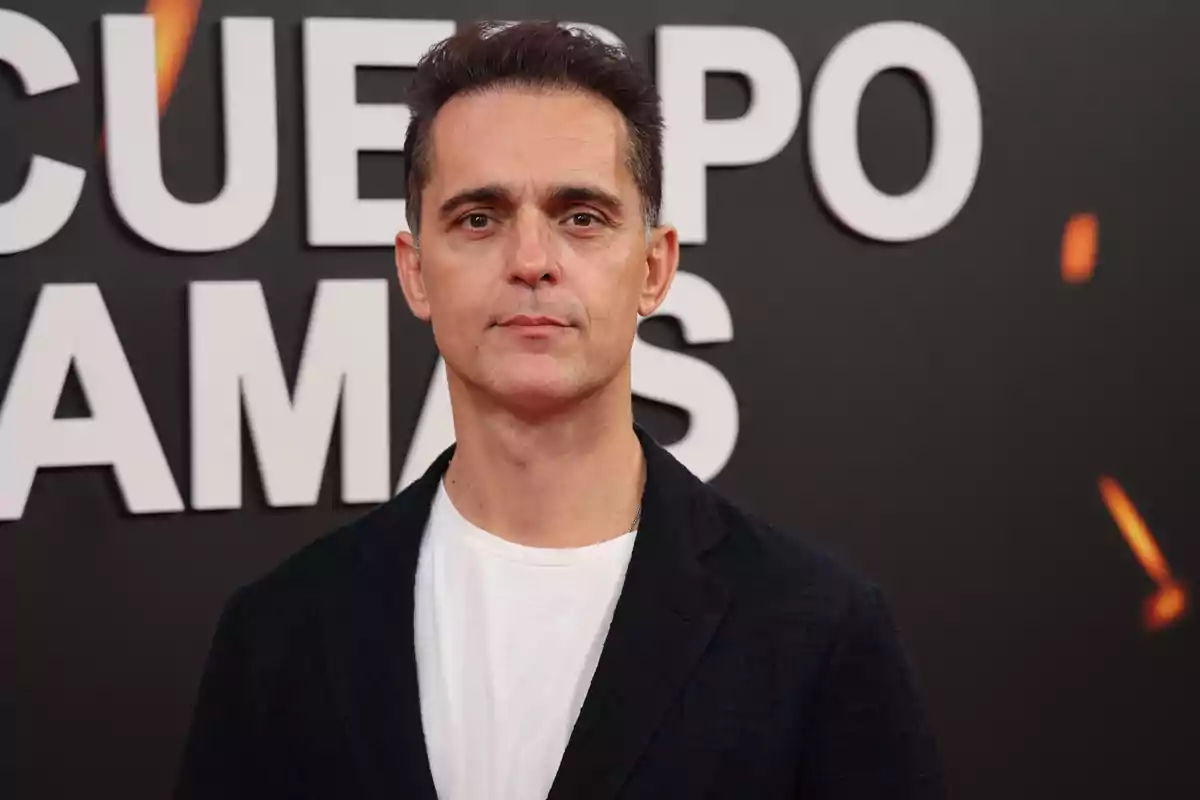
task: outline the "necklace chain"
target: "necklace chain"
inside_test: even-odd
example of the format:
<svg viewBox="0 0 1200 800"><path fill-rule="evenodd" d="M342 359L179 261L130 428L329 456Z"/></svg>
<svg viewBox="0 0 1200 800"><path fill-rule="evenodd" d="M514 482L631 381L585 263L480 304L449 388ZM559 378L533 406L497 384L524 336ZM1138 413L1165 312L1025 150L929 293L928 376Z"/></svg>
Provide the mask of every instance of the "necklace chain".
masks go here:
<svg viewBox="0 0 1200 800"><path fill-rule="evenodd" d="M640 505L632 523L627 532L631 533L637 529L641 518L642 510Z"/></svg>

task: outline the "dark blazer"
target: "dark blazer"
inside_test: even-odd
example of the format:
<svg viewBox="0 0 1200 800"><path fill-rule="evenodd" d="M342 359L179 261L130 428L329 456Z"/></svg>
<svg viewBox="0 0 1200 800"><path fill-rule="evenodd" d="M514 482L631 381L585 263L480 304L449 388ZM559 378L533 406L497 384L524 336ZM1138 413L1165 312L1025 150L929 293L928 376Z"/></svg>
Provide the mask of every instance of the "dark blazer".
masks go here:
<svg viewBox="0 0 1200 800"><path fill-rule="evenodd" d="M596 671L556 776L548 800L843 798L890 800L944 797L937 752L905 654L878 589L803 542L740 511L693 475L639 428L647 469L641 523L625 581ZM432 800L436 797L422 731L414 646L414 580L420 542L435 491L453 452L451 447L411 486L364 517L302 549L267 576L235 593L221 616L205 670L178 780L177 798L223 800L288 798Z"/></svg>

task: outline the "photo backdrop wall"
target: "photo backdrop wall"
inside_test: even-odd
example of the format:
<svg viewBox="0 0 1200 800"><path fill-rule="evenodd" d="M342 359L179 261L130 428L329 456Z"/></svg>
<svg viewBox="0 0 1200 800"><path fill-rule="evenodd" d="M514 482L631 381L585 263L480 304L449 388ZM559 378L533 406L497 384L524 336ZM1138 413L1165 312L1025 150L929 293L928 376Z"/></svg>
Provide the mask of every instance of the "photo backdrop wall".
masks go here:
<svg viewBox="0 0 1200 800"><path fill-rule="evenodd" d="M1196 760L1200 642L1189 589L1200 575L1199 272L1196 268L1198 13L1183 4L818 0L807 3L618 0L569 10L550 2L330 0L0 0L0 620L5 766L20 798L168 795L216 616L232 590L404 486L452 439L442 370L428 329L410 317L394 282L389 242L403 224L403 92L420 52L467 20L558 17L623 42L657 79L667 120L665 213L685 242L681 274L662 313L643 322L633 356L637 418L694 470L741 504L845 559L887 591L929 704L955 798L1200 797Z"/></svg>

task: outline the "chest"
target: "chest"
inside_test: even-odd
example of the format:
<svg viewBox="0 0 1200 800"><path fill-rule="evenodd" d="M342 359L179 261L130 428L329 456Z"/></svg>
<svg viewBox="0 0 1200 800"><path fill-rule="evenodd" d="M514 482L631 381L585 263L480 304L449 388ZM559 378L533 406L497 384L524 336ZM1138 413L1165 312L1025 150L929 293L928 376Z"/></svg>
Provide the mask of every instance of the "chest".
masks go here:
<svg viewBox="0 0 1200 800"><path fill-rule="evenodd" d="M414 641L424 739L438 795L446 800L541 798L547 795L598 663L620 589L623 563L610 557L565 559L534 551L529 558L516 558L467 546L470 542L435 540L422 555L415 584Z"/></svg>

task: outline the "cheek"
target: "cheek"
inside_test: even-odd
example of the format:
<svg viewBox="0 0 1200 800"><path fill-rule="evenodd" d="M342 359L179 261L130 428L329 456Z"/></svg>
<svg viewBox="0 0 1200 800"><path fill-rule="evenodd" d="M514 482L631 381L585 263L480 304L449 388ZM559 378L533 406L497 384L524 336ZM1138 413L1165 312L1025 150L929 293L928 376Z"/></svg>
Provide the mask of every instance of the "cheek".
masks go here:
<svg viewBox="0 0 1200 800"><path fill-rule="evenodd" d="M627 335L628 326L637 319L637 307L640 295L641 279L635 268L624 265L613 265L610 269L593 271L579 288L579 296L589 311L590 318L595 327L604 330L606 337Z"/></svg>
<svg viewBox="0 0 1200 800"><path fill-rule="evenodd" d="M491 305L489 301L488 287L480 285L480 281L466 280L462 274L447 270L437 276L436 280L427 282L428 298L433 329L439 343L456 343L473 340L482 330L490 317Z"/></svg>

